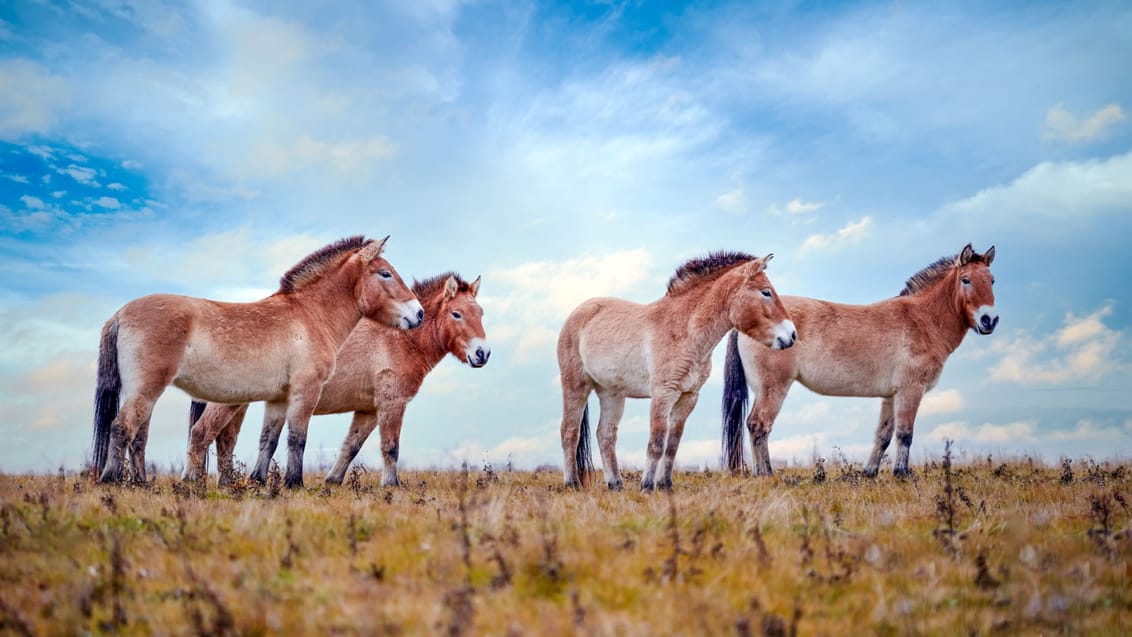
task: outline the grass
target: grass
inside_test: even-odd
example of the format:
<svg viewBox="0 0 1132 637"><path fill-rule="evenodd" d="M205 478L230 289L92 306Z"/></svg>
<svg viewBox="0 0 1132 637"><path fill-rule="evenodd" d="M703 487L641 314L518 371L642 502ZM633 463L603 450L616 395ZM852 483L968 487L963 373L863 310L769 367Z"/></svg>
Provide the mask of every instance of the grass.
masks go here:
<svg viewBox="0 0 1132 637"><path fill-rule="evenodd" d="M557 472L404 472L405 488L381 489L377 473L354 472L342 487L289 491L240 483L233 489L184 489L173 476L161 476L142 487L102 487L83 476L0 476L0 634L300 634L597 635L1120 634L1132 625L1132 536L1129 503L1132 468L1124 464L1067 463L1051 468L1030 461L982 462L955 467L946 459L917 468L913 480L865 479L844 461L807 469L787 469L766 480L709 472L677 473L675 493L639 494L639 474L627 473L626 492L563 491Z"/></svg>

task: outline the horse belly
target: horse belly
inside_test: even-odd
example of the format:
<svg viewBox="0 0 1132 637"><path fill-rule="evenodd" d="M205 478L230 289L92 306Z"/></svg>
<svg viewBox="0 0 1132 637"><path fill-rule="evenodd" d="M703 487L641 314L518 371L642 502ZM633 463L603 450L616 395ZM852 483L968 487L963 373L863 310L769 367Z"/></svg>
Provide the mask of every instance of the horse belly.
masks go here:
<svg viewBox="0 0 1132 637"><path fill-rule="evenodd" d="M207 338L191 338L179 370L172 383L196 398L213 402L232 403L284 400L288 391L290 362L284 351L274 350L257 352L258 355L234 356L229 352L221 352Z"/></svg>
<svg viewBox="0 0 1132 637"><path fill-rule="evenodd" d="M646 358L641 351L628 351L618 348L601 351L582 352L584 370L597 386L621 396L636 398L650 398L650 376Z"/></svg>
<svg viewBox="0 0 1132 637"><path fill-rule="evenodd" d="M800 351L796 364L796 379L807 388L822 395L852 397L886 397L895 394L896 387L893 364L881 364L887 357L844 357L828 350L823 351L816 349L809 351Z"/></svg>

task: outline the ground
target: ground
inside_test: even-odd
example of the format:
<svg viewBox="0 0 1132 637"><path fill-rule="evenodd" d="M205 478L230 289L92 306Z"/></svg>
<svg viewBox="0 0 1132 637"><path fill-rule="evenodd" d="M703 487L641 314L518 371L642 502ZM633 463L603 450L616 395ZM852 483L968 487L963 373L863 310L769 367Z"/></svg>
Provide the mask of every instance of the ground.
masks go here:
<svg viewBox="0 0 1132 637"><path fill-rule="evenodd" d="M914 479L902 482L887 474L870 481L844 461L782 471L768 479L711 472L677 472L674 493L639 494L639 474L628 473L625 492L607 492L598 474L581 491L563 490L560 472L474 468L470 471L404 471L402 488L381 488L379 472L353 471L342 487L322 488L318 474L306 476L311 487L296 491L238 483L235 489L186 488L171 474L137 487L99 486L83 474L0 475L0 634L318 634L585 635L1119 634L1132 625L1132 465L1081 460L1049 467L1026 459L987 459L953 467L947 459L916 467Z"/></svg>

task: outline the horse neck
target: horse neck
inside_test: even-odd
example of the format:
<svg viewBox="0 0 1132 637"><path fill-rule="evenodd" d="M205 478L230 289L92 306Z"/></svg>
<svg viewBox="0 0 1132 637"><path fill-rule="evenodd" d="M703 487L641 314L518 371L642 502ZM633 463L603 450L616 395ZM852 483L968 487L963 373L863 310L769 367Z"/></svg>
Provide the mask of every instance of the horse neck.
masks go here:
<svg viewBox="0 0 1132 637"><path fill-rule="evenodd" d="M953 293L955 272L953 271L937 283L921 293L912 297L925 312L924 324L931 326L931 331L937 334L949 354L957 349L966 335L968 328L962 309L958 304Z"/></svg>
<svg viewBox="0 0 1132 637"><path fill-rule="evenodd" d="M433 298L421 304L425 311L425 320L419 328L407 332L403 334L418 355L420 364L425 368L426 373L437 366L447 353L440 312L441 300Z"/></svg>
<svg viewBox="0 0 1132 637"><path fill-rule="evenodd" d="M363 316L359 309L355 291L359 274L354 264L346 263L335 272L309 284L297 292L293 294L311 316L315 318L315 323L334 343L341 345Z"/></svg>
<svg viewBox="0 0 1132 637"><path fill-rule="evenodd" d="M728 315L728 302L738 283L735 279L724 274L710 282L687 291L675 297L665 296L656 303L663 315L678 317L686 316L686 344L695 359L706 358L732 327Z"/></svg>

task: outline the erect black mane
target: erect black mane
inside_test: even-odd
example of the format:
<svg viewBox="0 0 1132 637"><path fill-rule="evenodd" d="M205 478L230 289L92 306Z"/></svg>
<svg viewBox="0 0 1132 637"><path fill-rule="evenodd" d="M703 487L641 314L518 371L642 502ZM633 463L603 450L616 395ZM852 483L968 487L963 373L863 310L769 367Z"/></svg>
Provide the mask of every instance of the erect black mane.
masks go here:
<svg viewBox="0 0 1132 637"><path fill-rule="evenodd" d="M361 235L344 238L323 247L307 256L289 270L281 277L279 293L291 293L320 278L325 274L327 266L335 262L344 253L358 250L374 241Z"/></svg>
<svg viewBox="0 0 1132 637"><path fill-rule="evenodd" d="M928 288L946 276L959 260L959 254L950 256L944 256L912 275L906 282L904 289L900 292L899 296L914 295ZM985 263L986 259L981 254L973 253L968 263Z"/></svg>
<svg viewBox="0 0 1132 637"><path fill-rule="evenodd" d="M713 278L734 266L754 260L756 257L746 253L730 251L714 251L704 256L691 259L678 268L668 282L667 295L675 295L706 279Z"/></svg>

